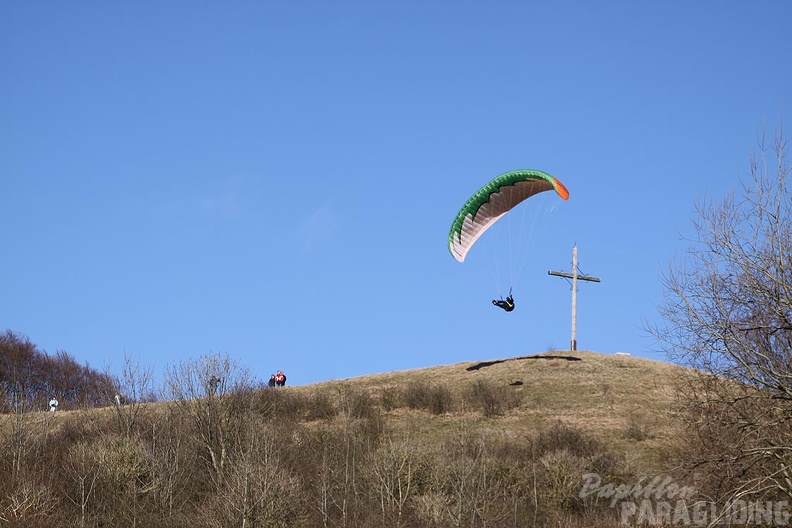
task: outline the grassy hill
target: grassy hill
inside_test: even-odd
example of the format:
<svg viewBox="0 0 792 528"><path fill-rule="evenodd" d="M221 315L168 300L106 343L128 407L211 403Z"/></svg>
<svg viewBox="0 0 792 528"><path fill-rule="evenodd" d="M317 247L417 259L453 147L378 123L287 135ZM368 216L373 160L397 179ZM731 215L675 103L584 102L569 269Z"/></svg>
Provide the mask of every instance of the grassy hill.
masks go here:
<svg viewBox="0 0 792 528"><path fill-rule="evenodd" d="M202 380L205 370L182 380L193 392L177 400L110 408L7 415L0 421L0 441L7 456L0 469L0 518L15 526L135 526L161 527L289 526L403 527L490 526L617 526L617 511L605 503L580 499L581 475L593 471L614 482L630 481L640 475L661 474L681 429L673 411L674 384L690 372L671 364L625 355L557 351L521 357L502 358L363 376L300 386L208 394Z"/></svg>
<svg viewBox="0 0 792 528"><path fill-rule="evenodd" d="M442 435L450 421L478 416L477 427L496 431L505 437L522 435L529 431L543 429L555 424L568 425L586 432L617 451L626 453L640 467L650 470L662 466L662 455L680 431L673 410L674 385L689 371L673 364L620 354L602 354L586 351L556 351L533 355L495 359L370 375L290 388L290 390L308 394L320 392L342 394L346 391L364 391L378 400L398 399L412 385L423 385L430 393L432 388L443 387L449 390L451 400L460 403L448 405L449 412L430 413L401 408L387 414L397 428L400 422L420 423L422 432L430 437ZM490 384L501 411L486 416L479 405L486 396L470 394L475 383ZM415 412L421 413L421 418L416 420Z"/></svg>

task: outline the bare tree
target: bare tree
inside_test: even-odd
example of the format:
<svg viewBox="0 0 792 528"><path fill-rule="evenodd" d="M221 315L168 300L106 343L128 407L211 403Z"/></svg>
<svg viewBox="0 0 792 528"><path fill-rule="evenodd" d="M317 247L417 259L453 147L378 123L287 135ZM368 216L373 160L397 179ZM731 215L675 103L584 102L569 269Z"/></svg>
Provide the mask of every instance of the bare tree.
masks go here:
<svg viewBox="0 0 792 528"><path fill-rule="evenodd" d="M79 528L85 528L88 524L88 518L89 504L92 498L100 473L100 469L94 457L91 445L85 441L80 441L70 447L64 458L63 469L69 480L67 498L79 508Z"/></svg>
<svg viewBox="0 0 792 528"><path fill-rule="evenodd" d="M54 457L50 447L51 433L55 420L49 413L24 413L18 412L7 418L0 429L0 452L4 453L0 483L0 520L5 519L12 525L27 526L32 527L46 525L48 516L57 507L57 500L52 490L53 479L52 474Z"/></svg>
<svg viewBox="0 0 792 528"><path fill-rule="evenodd" d="M700 472L708 468L712 486L726 497L764 496L774 493L792 497L792 391L792 219L792 189L787 185L790 168L786 159L788 144L779 130L768 147L763 136L758 140L759 150L750 159L750 177L743 180L741 190L718 201L705 201L697 206L694 221L696 237L690 240L685 259L671 264L662 279L666 294L660 306L661 324L646 326L670 357L702 373L685 392L685 415L690 426L688 466Z"/></svg>
<svg viewBox="0 0 792 528"><path fill-rule="evenodd" d="M33 409L37 404L42 410L49 395L42 394L47 388L42 386L41 365L44 359L42 354L28 338L8 330L0 336L0 392L3 397L2 405L4 410L9 410L16 413L22 413Z"/></svg>
<svg viewBox="0 0 792 528"><path fill-rule="evenodd" d="M465 421L456 424L456 435L448 440L434 465L434 488L441 490L443 495L444 517L454 526L488 526L489 512L497 493L492 478L487 469L487 456L488 444L483 436L472 431L470 422Z"/></svg>
<svg viewBox="0 0 792 528"><path fill-rule="evenodd" d="M237 361L226 354L212 354L202 356L195 360L185 360L169 368L166 372L165 379L167 398L173 402L177 410L190 418L196 431L216 485L222 485L233 439L235 433L244 423L252 406L254 382L249 370L240 366Z"/></svg>
<svg viewBox="0 0 792 528"><path fill-rule="evenodd" d="M197 482L195 466L196 455L193 450L189 449L190 443L185 437L185 431L189 430L187 424L189 418L177 412L179 408L172 406L167 406L158 413L158 419L152 421L150 436L150 449L157 473L157 486L154 491L154 498L157 508L165 519L170 519L179 511L193 493Z"/></svg>
<svg viewBox="0 0 792 528"><path fill-rule="evenodd" d="M146 518L152 514L150 501L158 485L155 462L142 439L108 435L91 441L91 454L94 465L100 468L97 483L93 492L95 505L100 517L100 525L111 520L115 523L130 527L147 526Z"/></svg>
<svg viewBox="0 0 792 528"><path fill-rule="evenodd" d="M373 476L373 481L376 487L376 495L379 501L383 525L399 527L404 525L408 501L412 499L415 494L419 479L418 475L421 463L418 455L423 451L422 446L416 445L408 437L396 438L392 434L385 441L369 454L369 466Z"/></svg>
<svg viewBox="0 0 792 528"><path fill-rule="evenodd" d="M66 351L59 351L52 357L40 350L26 337L8 330L0 334L0 412L27 412L33 410L46 408L46 404L50 397L55 395L64 405L92 407L102 403L102 396L104 389L109 383L109 378L92 369L88 365L80 366Z"/></svg>
<svg viewBox="0 0 792 528"><path fill-rule="evenodd" d="M113 382L105 387L105 397L107 402L112 404L118 418L120 427L126 436L130 436L141 412L145 397L152 391L153 370L151 366L142 364L139 359L134 358L125 353L121 375L112 375L107 367L105 374Z"/></svg>
<svg viewBox="0 0 792 528"><path fill-rule="evenodd" d="M312 458L304 457L308 462L306 480L313 489L314 500L308 506L319 514L319 524L324 527L335 526L343 528L357 525L361 508L361 489L365 487L360 476L366 445L366 436L360 433L362 428L360 424L363 420L344 414L339 419L338 426L328 429L322 428L312 431L304 441L306 446L303 450Z"/></svg>
<svg viewBox="0 0 792 528"><path fill-rule="evenodd" d="M214 496L215 501L207 505L203 511L206 518L214 520L209 524L220 527L235 525L241 528L278 527L291 525L297 515L296 500L297 483L281 460L282 441L271 427L271 423L259 419L248 421L247 426L235 432L233 443L233 462L227 469L223 486Z"/></svg>

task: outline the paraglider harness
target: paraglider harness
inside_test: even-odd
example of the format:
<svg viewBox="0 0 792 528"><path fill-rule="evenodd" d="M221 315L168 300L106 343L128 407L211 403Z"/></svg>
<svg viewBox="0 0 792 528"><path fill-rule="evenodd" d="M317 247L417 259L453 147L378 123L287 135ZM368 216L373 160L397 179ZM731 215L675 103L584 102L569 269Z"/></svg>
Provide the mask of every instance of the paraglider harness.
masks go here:
<svg viewBox="0 0 792 528"><path fill-rule="evenodd" d="M514 310L515 306L514 299L513 301L512 292L510 288L509 294L505 300L492 300L492 304L506 311L506 312L510 312Z"/></svg>

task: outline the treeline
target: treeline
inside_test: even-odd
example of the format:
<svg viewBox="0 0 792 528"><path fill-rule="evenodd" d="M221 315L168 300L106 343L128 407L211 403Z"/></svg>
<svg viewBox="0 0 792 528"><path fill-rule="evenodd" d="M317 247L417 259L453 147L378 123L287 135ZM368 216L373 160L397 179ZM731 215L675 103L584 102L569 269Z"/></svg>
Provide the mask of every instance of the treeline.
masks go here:
<svg viewBox="0 0 792 528"><path fill-rule="evenodd" d="M501 399L503 406L494 403L503 388L480 381L452 394L444 385L416 382L376 393L348 388L317 388L313 391L265 389L227 356L207 356L171 367L165 374L162 402L148 404L131 398L113 407L64 413L30 413L6 415L0 429L0 448L9 455L0 460L0 524L30 528L68 526L89 527L210 528L245 527L434 527L617 526L617 512L606 503L579 496L581 474L594 471L604 478L631 479L621 458L579 430L559 425L510 437L497 432L498 417L516 404L514 399ZM149 379L132 361L125 370L127 387L142 392ZM211 386L211 375L221 379L219 386ZM440 421L427 427L428 420Z"/></svg>
<svg viewBox="0 0 792 528"><path fill-rule="evenodd" d="M107 394L113 392L113 384L110 376L99 372L86 365L81 365L67 352L61 350L51 356L40 350L29 339L7 329L0 337L0 413L23 412L46 409L48 400L55 395L61 403L70 408L82 408L108 404Z"/></svg>

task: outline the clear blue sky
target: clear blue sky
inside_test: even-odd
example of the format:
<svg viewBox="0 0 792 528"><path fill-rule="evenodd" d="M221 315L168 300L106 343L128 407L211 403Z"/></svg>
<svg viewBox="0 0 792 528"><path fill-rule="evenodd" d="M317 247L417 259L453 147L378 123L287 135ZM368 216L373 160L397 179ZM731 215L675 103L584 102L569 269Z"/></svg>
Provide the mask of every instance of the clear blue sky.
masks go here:
<svg viewBox="0 0 792 528"><path fill-rule="evenodd" d="M281 368L295 384L395 370L535 353L570 345L570 287L565 280L548 276L547 270L571 271L572 246L578 244L581 272L603 278L601 284L581 284L578 299L578 348L605 353L620 351L659 359L641 328L642 319L654 319L661 296L660 275L674 255L684 250L695 201L733 189L747 172L758 129L779 125L792 96L792 3L784 1L619 2L435 1L3 2L0 6L0 223L2 227L0 328L24 334L49 354L62 349L98 369L119 367L125 352L160 370L172 362L218 351L235 356L262 378ZM456 263L445 246L450 223L467 196L496 175L519 167L548 171L566 184L572 197L554 208L530 241L530 254L515 290L517 309L508 315L489 304L499 291L473 262Z"/></svg>

